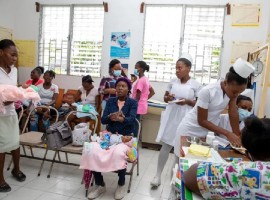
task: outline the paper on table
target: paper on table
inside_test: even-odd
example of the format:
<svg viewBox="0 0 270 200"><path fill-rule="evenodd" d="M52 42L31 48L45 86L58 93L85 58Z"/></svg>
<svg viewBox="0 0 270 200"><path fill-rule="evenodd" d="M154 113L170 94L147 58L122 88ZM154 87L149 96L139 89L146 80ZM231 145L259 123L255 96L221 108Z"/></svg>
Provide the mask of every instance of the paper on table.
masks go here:
<svg viewBox="0 0 270 200"><path fill-rule="evenodd" d="M177 100L169 101L168 102L169 104L173 103L177 103L185 101L184 99L175 99Z"/></svg>
<svg viewBox="0 0 270 200"><path fill-rule="evenodd" d="M224 148L228 146L230 144L228 140L225 139L218 136L215 136L215 140L216 140L220 143L218 144Z"/></svg>

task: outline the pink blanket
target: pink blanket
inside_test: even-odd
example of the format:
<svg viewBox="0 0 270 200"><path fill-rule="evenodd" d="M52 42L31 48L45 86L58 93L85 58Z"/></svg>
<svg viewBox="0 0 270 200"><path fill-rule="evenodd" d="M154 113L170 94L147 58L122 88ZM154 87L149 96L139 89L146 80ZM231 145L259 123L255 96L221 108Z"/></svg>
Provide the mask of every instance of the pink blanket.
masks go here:
<svg viewBox="0 0 270 200"><path fill-rule="evenodd" d="M91 142L89 143L85 143L83 152L80 165L80 169L85 169L93 171L102 172L111 172L126 168L127 166L127 153L130 149L130 147L123 143L118 144L113 146L109 149L108 150L104 149L101 148L99 143L95 142Z"/></svg>
<svg viewBox="0 0 270 200"><path fill-rule="evenodd" d="M4 102L8 102L9 101L13 102L25 100L32 100L33 103L36 104L40 101L40 97L38 93L30 87L26 89L20 88L16 87L18 86L8 85L0 85L0 113L5 113L6 111L4 106Z"/></svg>

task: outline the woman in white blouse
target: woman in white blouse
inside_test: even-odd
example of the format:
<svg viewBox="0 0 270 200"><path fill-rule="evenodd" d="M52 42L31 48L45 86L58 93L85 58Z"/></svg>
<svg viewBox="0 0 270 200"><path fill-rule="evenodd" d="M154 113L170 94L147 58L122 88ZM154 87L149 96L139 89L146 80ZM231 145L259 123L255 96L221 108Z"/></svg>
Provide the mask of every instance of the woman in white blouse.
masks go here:
<svg viewBox="0 0 270 200"><path fill-rule="evenodd" d="M58 86L52 83L52 81L55 77L55 72L51 70L49 70L44 73L43 80L44 78L44 83L37 86L39 89L38 93L39 93L41 99L40 103L41 105L50 106L54 106L54 105L59 93ZM31 117L30 124L30 130L33 131L38 131L38 123L39 119L42 119L43 125L45 129L49 128L51 115L56 114L46 109L47 110L37 110L37 112L33 113Z"/></svg>
<svg viewBox="0 0 270 200"><path fill-rule="evenodd" d="M26 177L20 170L19 162L20 160L19 135L19 129L18 118L14 106L14 102L5 102L5 107L6 113L4 114L0 113L0 192L7 192L11 191L11 187L5 182L3 174L3 170L5 161L5 152L11 152L14 164L14 168L11 172L15 179L20 182L25 181ZM17 49L13 41L6 39L0 41L0 84L13 85L17 86L17 68L13 66L17 60L18 54Z"/></svg>
<svg viewBox="0 0 270 200"><path fill-rule="evenodd" d="M93 82L91 75L87 75L82 78L82 86L79 87L75 98L75 101L80 103L83 105L89 104L94 107L95 107L97 111L99 107L99 102L100 102L98 94L98 90L93 84L94 80ZM81 117L79 118L75 115L70 115L68 119L68 121L71 127L73 128L75 124L75 120L77 124L78 123L83 122L88 122L90 119L91 118L87 116L85 117Z"/></svg>

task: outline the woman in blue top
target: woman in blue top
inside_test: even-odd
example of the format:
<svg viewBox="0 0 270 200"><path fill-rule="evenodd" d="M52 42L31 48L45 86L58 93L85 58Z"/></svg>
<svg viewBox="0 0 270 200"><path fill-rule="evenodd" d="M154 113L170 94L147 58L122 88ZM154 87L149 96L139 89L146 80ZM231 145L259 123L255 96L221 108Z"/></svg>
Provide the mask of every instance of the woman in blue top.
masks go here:
<svg viewBox="0 0 270 200"><path fill-rule="evenodd" d="M135 121L137 112L137 101L128 97L131 89L131 82L126 78L121 78L117 79L116 83L116 87L117 97L110 98L107 103L101 120L103 124L107 124L107 130L114 134L118 133L125 136L133 134ZM93 171L94 179L95 179L96 189L89 193L88 198L90 199L94 199L98 197L106 191L104 181L101 172L97 172ZM119 175L118 186L115 195L115 199L122 199L125 194L125 177L126 169L118 170L118 177Z"/></svg>

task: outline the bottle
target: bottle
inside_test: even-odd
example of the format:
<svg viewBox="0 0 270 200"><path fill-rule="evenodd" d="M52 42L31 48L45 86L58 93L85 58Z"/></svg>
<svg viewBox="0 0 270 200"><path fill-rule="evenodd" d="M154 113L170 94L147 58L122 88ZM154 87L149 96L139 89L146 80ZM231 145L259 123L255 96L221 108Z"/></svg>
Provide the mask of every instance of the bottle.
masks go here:
<svg viewBox="0 0 270 200"><path fill-rule="evenodd" d="M210 145L211 146L213 146L213 142L215 138L214 133L215 132L208 132L208 134L206 138L206 143Z"/></svg>
<svg viewBox="0 0 270 200"><path fill-rule="evenodd" d="M219 143L218 140L214 140L213 142L213 146L214 150L218 151L218 147Z"/></svg>

